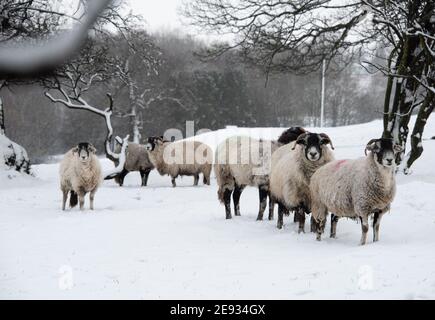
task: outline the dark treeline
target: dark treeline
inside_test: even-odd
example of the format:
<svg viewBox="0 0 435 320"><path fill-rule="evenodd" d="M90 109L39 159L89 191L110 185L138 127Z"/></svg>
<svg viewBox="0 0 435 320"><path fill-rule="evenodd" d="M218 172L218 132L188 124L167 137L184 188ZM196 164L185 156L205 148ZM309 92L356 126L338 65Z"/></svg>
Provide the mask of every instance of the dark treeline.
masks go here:
<svg viewBox="0 0 435 320"><path fill-rule="evenodd" d="M119 73L115 71L111 80L99 85L86 95L90 104L102 109L107 106L106 92L113 94L115 114L112 120L116 135L135 137L135 123L143 138L150 135L161 135L167 128L178 128L184 132L186 120L195 121L195 129L207 128L213 130L222 128L227 125L265 127L300 125L306 126L319 125L321 78L320 71L309 75L270 74L267 81L264 74L241 63L235 54L228 53L213 61L202 62L195 53L205 48L203 43L186 36L179 36L169 33L150 36L143 33L134 40L143 44L145 40L151 42L147 50L152 50L152 55L155 59L143 67L126 47L124 39L112 39L115 44L110 46L111 53L117 56ZM11 86L2 89L5 111L6 134L26 148L33 162L37 162L45 156L62 153L78 141L92 141L102 152L105 135L105 124L100 118L86 111L72 110L53 103L43 94L47 89L35 84L24 86ZM365 74L358 65L350 65L340 72L328 71L326 78L326 98L325 102L326 126L338 126L364 122L382 117L381 109L385 86L383 77ZM130 87L126 75L134 79L134 84Z"/></svg>

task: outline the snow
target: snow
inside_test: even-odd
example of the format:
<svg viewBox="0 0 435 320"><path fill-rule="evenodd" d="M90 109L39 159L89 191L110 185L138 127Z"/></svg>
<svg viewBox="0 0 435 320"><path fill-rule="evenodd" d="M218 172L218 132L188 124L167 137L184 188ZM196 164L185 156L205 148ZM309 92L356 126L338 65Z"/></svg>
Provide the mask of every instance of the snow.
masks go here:
<svg viewBox="0 0 435 320"><path fill-rule="evenodd" d="M21 171L28 169L29 158L26 151L23 147L12 141L4 135L0 133L0 170L6 170L13 166ZM6 163L10 162L10 166Z"/></svg>
<svg viewBox="0 0 435 320"><path fill-rule="evenodd" d="M11 180L3 172L0 178L0 298L42 298L71 299L76 298L195 299L315 299L320 298L369 299L435 299L435 217L433 210L435 203L435 140L423 140L425 152L413 168L413 175L398 175L398 192L390 213L382 219L380 242L358 246L362 227L352 220L343 219L338 223L337 239L329 239L327 235L318 243L312 233L298 234L291 217L286 219L283 230L276 230L276 220L257 222L258 190L247 187L241 198L241 217L225 220L224 207L218 203L216 182L213 178L211 186L192 187L193 177L178 179L176 189L172 188L169 176L160 177L154 170L150 175L148 187L141 188L139 172L126 176L124 187L120 188L112 181L106 181L95 197L96 211L61 211L61 195L58 185L58 164L34 165L35 178L19 176ZM364 155L364 144L372 138L380 136L382 125L381 120L365 124L321 130L334 139L336 158L352 158ZM196 136L214 147L221 139L236 134L277 138L283 128L229 128ZM435 134L435 123L429 119L425 132L429 138ZM106 171L114 165L109 160L101 160Z"/></svg>

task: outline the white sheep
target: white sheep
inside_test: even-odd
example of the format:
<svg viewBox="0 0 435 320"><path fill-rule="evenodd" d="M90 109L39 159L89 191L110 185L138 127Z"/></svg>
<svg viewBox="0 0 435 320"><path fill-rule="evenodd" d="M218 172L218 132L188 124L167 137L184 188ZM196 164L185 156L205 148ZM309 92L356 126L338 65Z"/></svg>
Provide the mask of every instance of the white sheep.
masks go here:
<svg viewBox="0 0 435 320"><path fill-rule="evenodd" d="M206 144L196 141L186 141L172 142L166 141L161 137L149 137L146 146L150 160L161 176L162 175L170 175L173 187L177 186L175 180L178 176L194 176L194 186L198 185L199 176L202 172L203 176L203 183L209 185L210 185L210 175L212 167L213 156L211 148Z"/></svg>
<svg viewBox="0 0 435 320"><path fill-rule="evenodd" d="M269 180L271 157L275 150L281 146L297 139L300 134L306 131L300 127L291 127L283 132L277 141L267 140L260 140L244 136L234 136L227 139L220 143L216 150L215 159L214 170L218 186L218 198L225 206L226 219L231 219L231 194L233 198L235 216L240 216L240 208L239 204L241 193L247 185L258 187L259 191L259 209L257 220L262 220L266 206L267 197L269 193ZM273 219L273 203L269 197L269 220Z"/></svg>
<svg viewBox="0 0 435 320"><path fill-rule="evenodd" d="M102 173L100 163L96 155L96 148L91 144L86 142L84 143L80 143L66 153L60 165L60 185L63 196L62 210L65 210L68 194L70 191L70 207L72 208L76 206L79 200L81 210L84 210L84 198L86 193L90 192L90 209L94 210L94 197L97 190L102 181Z"/></svg>
<svg viewBox="0 0 435 320"><path fill-rule="evenodd" d="M317 240L321 240L321 235L324 230L328 210L333 213L331 217L331 237L336 237L336 228L339 217L360 218L362 229L361 246L366 243L368 228L368 217L373 214L373 241L379 241L379 227L382 215L388 211L394 198L396 189L395 178L395 154L401 150L400 146L394 144L392 139L381 138L370 140L365 149L371 152L365 157L353 160L344 160L334 161L317 170L312 177L310 186L312 202L312 214L317 223Z"/></svg>
<svg viewBox="0 0 435 320"><path fill-rule="evenodd" d="M270 179L270 190L271 196L278 204L278 219L277 226L280 230L283 225L283 215L290 210L295 210L298 215L299 227L299 232L304 232L305 214L310 212L311 203L309 186L311 177L316 170L320 167L334 159L333 153L327 146L329 143L334 150L330 137L323 133L318 134L306 132L298 137L296 141L289 145L284 146L277 150L278 154L272 159L272 169Z"/></svg>

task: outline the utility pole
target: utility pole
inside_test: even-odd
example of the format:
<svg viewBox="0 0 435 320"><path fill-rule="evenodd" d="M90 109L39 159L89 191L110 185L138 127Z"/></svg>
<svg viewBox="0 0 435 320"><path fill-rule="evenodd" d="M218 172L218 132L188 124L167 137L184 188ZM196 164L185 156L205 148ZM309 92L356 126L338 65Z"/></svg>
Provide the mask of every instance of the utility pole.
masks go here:
<svg viewBox="0 0 435 320"><path fill-rule="evenodd" d="M0 134L3 135L5 134L4 117L4 112L2 99L0 96Z"/></svg>
<svg viewBox="0 0 435 320"><path fill-rule="evenodd" d="M321 94L321 110L320 123L320 127L324 127L324 109L325 91L325 78L326 66L325 59L323 59L322 64L322 75Z"/></svg>

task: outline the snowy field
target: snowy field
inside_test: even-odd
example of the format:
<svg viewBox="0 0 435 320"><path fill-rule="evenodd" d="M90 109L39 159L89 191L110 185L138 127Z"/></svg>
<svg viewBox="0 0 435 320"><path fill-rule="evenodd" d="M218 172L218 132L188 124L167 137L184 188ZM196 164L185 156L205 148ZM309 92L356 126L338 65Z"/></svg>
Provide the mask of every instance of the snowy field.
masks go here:
<svg viewBox="0 0 435 320"><path fill-rule="evenodd" d="M247 188L241 198L241 217L225 220L223 206L218 203L216 182L213 178L211 186L192 187L193 178L187 177L177 180L178 188L172 189L169 176L161 177L154 170L150 175L148 187L141 188L139 173L127 175L125 187L120 188L113 181L106 181L96 195L96 210L81 212L77 209L61 212L61 195L58 185L58 164L34 166L36 178L18 176L9 180L12 171L0 174L0 298L18 298L93 299L97 298L144 299L316 299L320 298L369 299L435 299L435 140L424 140L424 156L414 165L412 176L398 175L398 191L391 212L382 219L380 243L372 243L370 229L368 245L358 246L362 228L354 221L341 219L338 225L337 239L329 239L326 232L322 242L315 241L314 233L298 234L292 217L286 218L283 230L276 230L276 221L256 222L258 202L257 189ZM366 124L322 130L332 138L336 148L336 158L352 158L362 156L366 141L380 136L381 121ZM231 128L201 135L198 139L214 146L222 139L238 133L269 137L267 129L241 129ZM435 124L433 119L426 127L427 138L435 135ZM272 136L276 137L283 129L272 129ZM104 168L109 169L112 163L103 160Z"/></svg>

